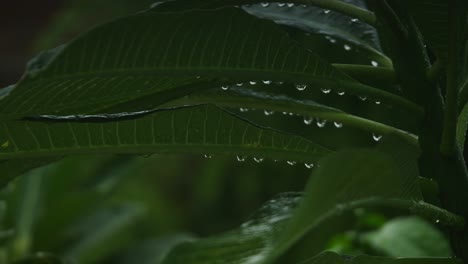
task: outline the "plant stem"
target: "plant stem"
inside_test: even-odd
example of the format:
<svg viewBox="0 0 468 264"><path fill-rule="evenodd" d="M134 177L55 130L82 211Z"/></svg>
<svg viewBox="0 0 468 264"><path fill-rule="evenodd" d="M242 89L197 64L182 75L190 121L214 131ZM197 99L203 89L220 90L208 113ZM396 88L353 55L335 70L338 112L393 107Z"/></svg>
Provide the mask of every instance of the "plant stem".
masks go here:
<svg viewBox="0 0 468 264"><path fill-rule="evenodd" d="M333 64L333 66L339 69L347 74L352 77L358 80L366 80L371 82L375 82L389 84L397 84L398 82L396 75L393 69L382 67L376 67L364 65L344 64Z"/></svg>
<svg viewBox="0 0 468 264"><path fill-rule="evenodd" d="M444 67L443 63L439 60L438 60L428 69L427 74L427 79L431 81L432 82L436 82L437 80L441 75L443 73Z"/></svg>
<svg viewBox="0 0 468 264"><path fill-rule="evenodd" d="M458 31L459 29L456 17L458 13L455 1L449 1L449 36L447 69L446 102L445 100L444 116L443 131L441 145L440 147L442 155L447 156L451 155L456 149L456 132L458 101L458 71L459 69L457 61L457 57L459 54L459 44L460 36Z"/></svg>

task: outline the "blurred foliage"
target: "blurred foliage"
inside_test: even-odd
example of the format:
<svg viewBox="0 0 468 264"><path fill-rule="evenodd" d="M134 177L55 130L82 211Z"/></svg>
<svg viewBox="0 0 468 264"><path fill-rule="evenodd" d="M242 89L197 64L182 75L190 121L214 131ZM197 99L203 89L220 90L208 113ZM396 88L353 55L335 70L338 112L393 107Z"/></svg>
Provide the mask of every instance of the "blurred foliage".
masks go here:
<svg viewBox="0 0 468 264"><path fill-rule="evenodd" d="M21 263L59 263L51 253L70 263L157 263L171 245L200 236L207 236L237 227L265 202L278 193L302 190L309 177L310 170L300 165L292 166L267 160L259 164L252 161L239 162L233 157L216 156L209 159L198 156L154 156L145 157L111 156L72 157L40 169L35 170L11 183L1 194L0 215L1 224L0 241L4 247L0 249L0 263L5 263L5 259L12 256ZM417 218L403 218L390 221L386 220L402 213L394 210L357 210L354 228L336 235L328 242L328 249L343 254L376 253L386 256L429 256L434 253L438 256L446 256L450 254L445 237L433 226ZM146 8L154 1L148 0L76 0L66 2L50 23L49 27L36 42L35 48L40 49L59 45L94 25L104 22L116 17ZM429 240L441 242L433 245L424 244ZM49 252L37 254L33 252Z"/></svg>

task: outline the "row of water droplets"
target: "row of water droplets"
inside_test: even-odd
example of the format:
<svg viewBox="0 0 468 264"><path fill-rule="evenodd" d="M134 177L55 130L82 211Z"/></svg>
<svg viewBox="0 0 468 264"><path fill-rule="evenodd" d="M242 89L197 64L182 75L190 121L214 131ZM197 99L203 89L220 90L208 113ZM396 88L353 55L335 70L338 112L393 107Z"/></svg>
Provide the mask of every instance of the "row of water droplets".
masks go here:
<svg viewBox="0 0 468 264"><path fill-rule="evenodd" d="M285 82L274 82L270 80L265 80L261 81L250 81L246 84L253 86L259 84L257 83L262 83L266 85L275 84L280 85L284 83ZM305 91L308 86L307 84L295 84L295 88L299 91ZM330 94L332 93L332 89L330 88L321 88L321 92L326 95ZM342 90L337 90L336 93L337 95L342 96L346 94L346 92ZM230 85L224 85L220 88L225 91L226 91L230 89ZM235 86L239 87L243 87L246 83L240 82L235 84ZM367 96L358 96L358 97L361 101L365 101L367 100ZM376 100L374 102L375 104L380 105L382 101Z"/></svg>
<svg viewBox="0 0 468 264"><path fill-rule="evenodd" d="M236 158L238 162L246 162L248 159L248 157L246 156L237 155ZM265 159L262 157L253 157L252 160L257 163L262 163ZM314 163L304 163L304 165L307 169L311 169L316 166L315 165ZM297 164L297 162L295 161L286 161L287 164L293 166ZM204 158L209 159L211 159L213 156L210 154L204 154ZM274 160L274 162L278 162L278 160Z"/></svg>

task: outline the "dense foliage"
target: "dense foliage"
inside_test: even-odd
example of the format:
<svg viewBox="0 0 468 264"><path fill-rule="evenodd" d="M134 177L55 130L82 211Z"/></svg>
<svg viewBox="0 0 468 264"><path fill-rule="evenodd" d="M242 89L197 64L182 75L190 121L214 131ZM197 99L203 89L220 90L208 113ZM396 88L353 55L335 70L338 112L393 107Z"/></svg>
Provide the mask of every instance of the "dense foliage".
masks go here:
<svg viewBox="0 0 468 264"><path fill-rule="evenodd" d="M267 263L462 263L468 261L468 233L465 222L468 212L468 176L463 154L468 115L468 96L467 3L461 0L389 1L292 0L287 3L249 0L175 0L155 3L149 9L99 25L66 44L43 52L29 62L27 71L18 83L0 90L0 178L8 205L17 208L18 213L8 216L6 222L16 222L13 229L0 233L2 263L60 263L70 261L82 263ZM268 184L280 184L285 177L311 173L304 191L279 194L265 204L243 224L227 232L199 239L189 234L167 235L157 240L139 241L127 228L145 213L145 208L125 201L115 186L124 186L122 193L133 191L143 200L159 201L151 186L133 183L131 178L148 170L163 171L190 167L192 156L171 163L172 154L199 154L208 159L232 160L249 167L250 177L262 174L268 175ZM204 203L213 203L217 183L232 173L236 177L242 173L220 162L206 170L197 198ZM142 225L150 226L163 218L179 221L153 211ZM38 214L39 200L44 202L55 217ZM111 193L115 194L113 203L99 199ZM294 166L295 170L275 167L279 162ZM78 193L67 193L74 186L83 186ZM175 206L167 203L150 209ZM18 180L8 185L15 177L27 173ZM205 211L203 217L217 219ZM55 254L37 253L33 251L47 251ZM237 197L242 200L244 188ZM256 171L262 165L263 173Z"/></svg>

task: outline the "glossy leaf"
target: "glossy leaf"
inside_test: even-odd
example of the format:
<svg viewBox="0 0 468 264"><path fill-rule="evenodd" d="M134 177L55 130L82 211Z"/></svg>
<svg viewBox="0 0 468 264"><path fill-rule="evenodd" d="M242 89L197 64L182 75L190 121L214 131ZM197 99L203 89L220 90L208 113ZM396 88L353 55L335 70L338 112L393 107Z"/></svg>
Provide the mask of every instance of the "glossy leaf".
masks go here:
<svg viewBox="0 0 468 264"><path fill-rule="evenodd" d="M3 128L0 132L0 137L5 138L11 143L8 148L1 149L0 159L11 160L31 158L54 157L77 154L108 153L118 153L141 154L174 152L183 153L235 154L278 159L314 162L331 151L301 137L259 127L249 122L242 120L227 112L211 106L199 106L176 109L161 110L138 118L117 121L101 119L99 123L91 120L74 121L73 118L62 120L47 119L34 121L8 121L0 122Z"/></svg>
<svg viewBox="0 0 468 264"><path fill-rule="evenodd" d="M272 20L279 24L300 29L306 32L318 34L326 37L328 43L335 44L337 38L341 41L345 41L346 44L361 48L366 50L373 55L376 60L388 66L389 60L380 50L380 46L377 34L374 28L362 22L357 19L346 16L334 11L326 10L313 6L308 6L296 4L295 6L281 5L281 6L276 3L272 3L267 6L260 4L245 6L245 10L256 16Z"/></svg>
<svg viewBox="0 0 468 264"><path fill-rule="evenodd" d="M42 54L31 62L26 76L0 104L0 117L4 119L41 114L79 114L103 111L122 103L150 96L155 97L152 106L145 106L145 110L167 101L213 85L206 82L213 79L231 83L252 80L274 80L315 84L320 87L338 88L359 94L365 94L413 109L415 105L399 96L358 83L330 65L311 52L302 48L289 38L287 34L272 22L256 18L235 7L216 10L203 10L173 13L146 12L120 19L97 28L80 37L68 45Z"/></svg>

